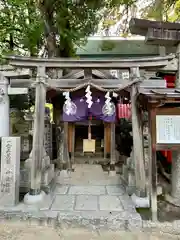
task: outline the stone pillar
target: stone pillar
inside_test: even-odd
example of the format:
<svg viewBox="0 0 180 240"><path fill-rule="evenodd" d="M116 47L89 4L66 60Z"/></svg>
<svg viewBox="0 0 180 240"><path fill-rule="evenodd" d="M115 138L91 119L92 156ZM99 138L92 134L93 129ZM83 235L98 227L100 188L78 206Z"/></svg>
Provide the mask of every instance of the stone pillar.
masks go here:
<svg viewBox="0 0 180 240"><path fill-rule="evenodd" d="M174 198L179 199L179 204L178 204L180 207L180 149L176 154L174 151L173 156L172 174L172 192L171 194ZM180 43L179 43L177 48L178 64L178 71L176 76L176 80L175 87L179 89L180 89Z"/></svg>
<svg viewBox="0 0 180 240"><path fill-rule="evenodd" d="M0 72L0 137L4 137L9 136L10 122L9 118L10 113L9 112L9 103L8 90L8 86L9 82L8 82L7 78L5 78Z"/></svg>
<svg viewBox="0 0 180 240"><path fill-rule="evenodd" d="M0 205L3 206L11 206L16 205L19 201L19 196L20 166L20 147L21 149L20 141L20 137L2 137L1 158L1 169L0 188L1 192L0 193Z"/></svg>
<svg viewBox="0 0 180 240"><path fill-rule="evenodd" d="M44 147L47 154L50 158L52 161L52 123L51 125L49 116L45 116L45 122L44 137Z"/></svg>
<svg viewBox="0 0 180 240"><path fill-rule="evenodd" d="M171 194L173 198L175 198L179 199L179 206L180 204L180 154L176 152L173 152L172 170L172 189Z"/></svg>
<svg viewBox="0 0 180 240"><path fill-rule="evenodd" d="M25 195L24 200L25 204L35 204L35 203L43 201L45 194L41 189L42 167L43 152L44 134L44 116L45 112L46 94L46 71L45 67L40 67L40 65L37 69L36 88L35 109L34 129L33 134L33 145L32 152L31 173L31 178L30 189L29 193Z"/></svg>
<svg viewBox="0 0 180 240"><path fill-rule="evenodd" d="M171 191L170 195L168 194L166 194L166 200L172 204L176 206L180 207L180 153L176 151L173 151L172 162L171 179Z"/></svg>
<svg viewBox="0 0 180 240"><path fill-rule="evenodd" d="M134 164L133 149L130 155L130 157L128 157L125 164L123 164L123 178L125 182L126 186L126 190L129 195L133 195L131 194L135 193L136 189L135 173Z"/></svg>
<svg viewBox="0 0 180 240"><path fill-rule="evenodd" d="M172 190L170 195L166 195L166 200L175 205L180 207L180 150L176 151L178 152L173 152L172 167L172 180L171 182L172 186ZM180 43L179 43L177 48L178 64L178 69L176 77L175 87L179 89L180 89Z"/></svg>

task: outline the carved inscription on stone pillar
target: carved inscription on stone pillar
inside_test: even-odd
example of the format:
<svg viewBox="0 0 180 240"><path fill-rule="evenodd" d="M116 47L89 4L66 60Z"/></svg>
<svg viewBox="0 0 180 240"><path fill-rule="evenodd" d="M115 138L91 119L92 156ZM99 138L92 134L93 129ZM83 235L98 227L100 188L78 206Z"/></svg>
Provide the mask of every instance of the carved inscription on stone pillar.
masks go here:
<svg viewBox="0 0 180 240"><path fill-rule="evenodd" d="M19 185L20 165L20 137L2 137L1 152L1 168L0 189L0 205L3 206L12 206L18 203L19 201Z"/></svg>
<svg viewBox="0 0 180 240"><path fill-rule="evenodd" d="M51 160L52 158L52 133L51 124L47 122L45 123L44 136L44 147L48 156L49 156Z"/></svg>

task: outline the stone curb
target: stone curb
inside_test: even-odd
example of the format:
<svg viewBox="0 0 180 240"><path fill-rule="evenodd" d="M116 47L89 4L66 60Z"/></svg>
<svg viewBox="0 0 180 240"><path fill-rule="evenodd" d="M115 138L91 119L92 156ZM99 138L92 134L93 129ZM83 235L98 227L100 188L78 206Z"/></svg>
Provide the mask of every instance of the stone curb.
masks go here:
<svg viewBox="0 0 180 240"><path fill-rule="evenodd" d="M19 221L26 222L30 224L34 224L42 226L43 225L61 228L68 227L80 227L92 229L97 229L126 230L137 229L142 228L142 223L141 219L136 219L128 220L128 218L120 217L120 215L116 216L102 217L81 215L68 214L64 213L65 214L59 214L58 212L46 211L27 212L17 211L10 212L5 211L1 211L0 214L0 222L7 221L13 221L11 222Z"/></svg>
<svg viewBox="0 0 180 240"><path fill-rule="evenodd" d="M180 220L176 220L172 222L162 222L156 221L158 222L147 221L143 221L142 223L142 227L143 231L146 230L146 231L157 232L157 231L163 233L171 234L174 235L178 235L179 237L180 233Z"/></svg>
<svg viewBox="0 0 180 240"><path fill-rule="evenodd" d="M31 225L48 226L55 228L70 228L70 227L74 228L81 227L91 229L102 229L118 231L122 230L131 231L156 232L164 233L165 234L180 235L180 219L172 222L161 222L143 221L139 219L125 219L116 217L98 218L78 216L74 216L70 215L62 214L61 215L57 212L50 212L52 211L43 212L45 211L27 213L20 211L14 212L4 212L0 211L0 223L9 221L12 222L16 222L20 221Z"/></svg>

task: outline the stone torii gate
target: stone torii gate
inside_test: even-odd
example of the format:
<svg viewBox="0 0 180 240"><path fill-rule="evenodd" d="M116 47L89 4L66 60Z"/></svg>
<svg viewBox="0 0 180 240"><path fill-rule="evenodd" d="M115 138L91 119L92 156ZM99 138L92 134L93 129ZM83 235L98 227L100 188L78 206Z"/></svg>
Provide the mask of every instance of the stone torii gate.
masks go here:
<svg viewBox="0 0 180 240"><path fill-rule="evenodd" d="M44 118L46 95L46 90L49 88L54 88L61 91L68 91L69 87L80 88L90 85L96 88L100 85L114 92L121 92L125 90L130 92L132 108L132 124L133 128L134 156L136 180L137 195L140 197L146 197L146 181L144 165L144 161L142 139L142 134L140 130L140 125L141 125L136 104L137 90L137 85L143 88L143 83L139 73L139 69L152 69L156 70L167 66L169 61L172 60L173 56L163 57L155 57L136 59L112 59L104 60L82 59L78 60L74 59L64 59L54 58L52 59L40 58L17 57L13 56L7 58L12 66L19 68L36 69L37 71L37 75L35 79L15 79L11 81L11 87L35 87L36 91L34 128L33 139L31 175L31 188L29 192L25 197L25 202L29 204L36 203L42 201L45 193L41 189L41 172L43 149L44 123ZM120 79L116 79L116 88L112 90L112 79L102 79L104 80L96 79L94 83L91 78L83 79L81 86L77 86L76 79L67 79L63 77L54 78L54 79L46 77L48 69L53 69L60 70L65 68L74 69L82 69L86 70L91 69L124 69L130 71L131 75L131 81L123 81Z"/></svg>

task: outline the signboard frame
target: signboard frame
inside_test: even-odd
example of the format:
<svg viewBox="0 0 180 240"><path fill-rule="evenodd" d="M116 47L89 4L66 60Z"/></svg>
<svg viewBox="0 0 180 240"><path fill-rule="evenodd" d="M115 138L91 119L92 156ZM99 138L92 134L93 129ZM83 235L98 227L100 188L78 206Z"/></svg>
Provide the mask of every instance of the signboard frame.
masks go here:
<svg viewBox="0 0 180 240"><path fill-rule="evenodd" d="M152 141L152 145L154 149L159 150L169 150L167 149L175 150L180 148L180 123L179 126L179 136L177 141L177 139L173 141L172 138L173 138L171 133L173 132L173 124L175 128L175 120L177 123L177 119L180 120L180 107L159 107L157 108L151 109L151 125L152 137L151 135ZM167 127L166 131L166 135L165 133L158 134L158 130L157 128L159 124L163 124L162 128L164 127L164 128ZM169 140L164 140L163 142L162 138L162 134L164 134L164 137L167 139L167 134L169 134ZM161 123L159 122L160 123L157 122L158 118L161 119ZM163 118L163 116L166 123L164 123L162 122ZM159 142L158 139L160 136L161 134L161 138ZM171 121L170 123L166 121ZM177 129L178 131L178 128L176 124ZM162 131L163 129L161 129L161 130Z"/></svg>

